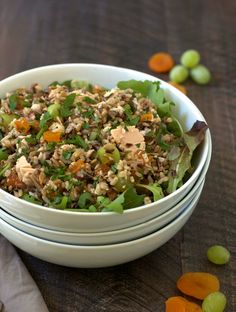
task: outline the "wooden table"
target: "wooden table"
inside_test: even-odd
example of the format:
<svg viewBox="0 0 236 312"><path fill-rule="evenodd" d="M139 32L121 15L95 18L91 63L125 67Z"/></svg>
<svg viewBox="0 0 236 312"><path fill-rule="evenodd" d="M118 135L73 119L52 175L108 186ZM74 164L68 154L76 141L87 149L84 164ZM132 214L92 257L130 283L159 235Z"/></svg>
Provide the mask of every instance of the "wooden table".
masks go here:
<svg viewBox="0 0 236 312"><path fill-rule="evenodd" d="M62 267L44 262L19 251L23 260L39 287L51 312L70 311L96 312L105 311L151 311L159 312L164 311L164 303L166 298L178 293L175 287L176 280L182 272L193 271L206 271L216 274L221 280L222 290L228 298L227 311L236 311L236 231L235 226L236 212L236 141L235 134L236 112L235 94L236 86L235 28L236 2L232 0L184 0L180 1L162 0L139 0L133 1L97 0L47 0L0 0L0 78L31 68L48 64L71 62L103 63L126 67L148 72L147 61L150 55L157 51L170 51L177 63L182 52L186 49L195 48L201 52L202 60L212 71L213 79L209 86L197 86L190 82L186 83L189 97L196 103L207 119L213 137L213 155L203 194L196 210L187 224L175 237L162 247L142 259L123 265L111 268L87 270ZM209 246L216 243L227 246L232 254L231 262L226 266L218 267L209 263L206 258L206 251ZM159 76L167 80L168 76Z"/></svg>

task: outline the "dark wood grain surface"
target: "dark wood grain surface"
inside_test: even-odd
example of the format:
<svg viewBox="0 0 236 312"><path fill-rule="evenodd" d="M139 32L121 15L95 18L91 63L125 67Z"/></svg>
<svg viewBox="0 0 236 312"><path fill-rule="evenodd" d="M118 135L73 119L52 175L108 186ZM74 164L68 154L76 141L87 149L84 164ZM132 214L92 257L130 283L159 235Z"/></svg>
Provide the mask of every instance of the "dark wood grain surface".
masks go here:
<svg viewBox="0 0 236 312"><path fill-rule="evenodd" d="M201 52L202 60L213 72L213 81L209 86L201 87L188 82L186 84L190 97L202 111L208 122L213 137L213 156L204 190L198 206L190 220L178 234L164 246L143 258L127 264L111 268L91 270L66 268L41 261L23 252L19 252L24 262L38 285L51 312L65 312L69 311L90 312L110 311L117 312L147 311L152 312L164 311L164 302L166 298L178 293L175 286L176 281L182 272L191 271L206 271L216 274L221 280L222 290L228 298L227 312L236 311L236 157L236 140L235 136L236 112L236 43L235 31L236 27L236 2L232 0L151 0L122 1L108 0L27 0L0 0L0 79L27 69L48 64L71 62L85 62L110 64L148 72L147 58L156 51L169 51L178 60L183 50L194 47ZM214 266L208 262L205 255L208 246L216 243L229 247L232 255L231 261L228 265L221 267ZM167 75L159 77L167 80Z"/></svg>

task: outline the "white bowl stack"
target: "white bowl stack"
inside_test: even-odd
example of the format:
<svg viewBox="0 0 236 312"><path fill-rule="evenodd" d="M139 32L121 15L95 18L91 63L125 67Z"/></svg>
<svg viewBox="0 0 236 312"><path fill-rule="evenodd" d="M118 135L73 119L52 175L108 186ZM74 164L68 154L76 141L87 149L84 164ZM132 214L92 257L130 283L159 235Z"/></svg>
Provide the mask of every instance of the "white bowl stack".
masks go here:
<svg viewBox="0 0 236 312"><path fill-rule="evenodd" d="M190 178L178 190L158 201L150 204L124 211L122 215L114 213L93 213L64 211L45 207L22 200L0 189L0 233L19 248L38 258L54 263L68 266L90 268L112 266L127 262L143 256L161 246L177 233L190 217L198 202L204 185L205 178L210 162L212 149L210 133L208 129L204 141L198 149L194 161L195 170ZM53 81L63 81L71 79L84 80L110 88L115 87L118 81L131 79L142 80L160 80L152 76L132 70L110 66L94 64L62 64L36 68L10 77L0 82L0 97L3 97L6 93L23 86L29 87L32 83L39 82L44 88ZM172 86L161 80L161 86L165 91L167 97L176 103L174 112L185 130L190 129L196 120L205 121L204 117L190 99Z"/></svg>

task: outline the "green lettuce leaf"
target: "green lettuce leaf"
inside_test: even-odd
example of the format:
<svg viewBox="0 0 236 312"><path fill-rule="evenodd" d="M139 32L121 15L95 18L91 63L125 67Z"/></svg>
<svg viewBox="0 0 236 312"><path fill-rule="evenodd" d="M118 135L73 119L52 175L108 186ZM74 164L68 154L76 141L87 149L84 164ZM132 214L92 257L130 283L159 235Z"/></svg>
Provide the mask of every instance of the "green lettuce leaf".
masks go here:
<svg viewBox="0 0 236 312"><path fill-rule="evenodd" d="M179 157L172 161L171 164L168 177L169 177L168 184L167 192L170 193L174 192L177 189L178 185L183 178L186 172L191 166L191 162L192 154L189 150L187 146L185 146L182 150Z"/></svg>
<svg viewBox="0 0 236 312"><path fill-rule="evenodd" d="M91 193L87 192L85 192L81 194L78 201L78 206L82 209L88 208L86 207L89 206L92 200L92 196Z"/></svg>
<svg viewBox="0 0 236 312"><path fill-rule="evenodd" d="M141 93L144 97L148 97L148 99L150 95L156 92L159 88L160 83L158 82L154 82L146 80L145 81L129 80L127 81L121 81L117 83L118 88L123 90L127 89L131 89L136 93Z"/></svg>
<svg viewBox="0 0 236 312"><path fill-rule="evenodd" d="M180 137L183 135L183 130L181 125L177 119L175 117L171 116L172 120L172 122L167 125L167 127L168 131L174 134L175 136Z"/></svg>
<svg viewBox="0 0 236 312"><path fill-rule="evenodd" d="M123 204L125 200L124 195L124 193L123 193L120 195L114 200L108 204L106 205L105 206L102 210L102 212L106 212L111 211L121 214L123 213Z"/></svg>
<svg viewBox="0 0 236 312"><path fill-rule="evenodd" d="M124 193L124 201L123 208L126 209L134 208L142 205L144 201L144 195L138 195L135 188L133 187L129 187Z"/></svg>
<svg viewBox="0 0 236 312"><path fill-rule="evenodd" d="M156 201L164 197L164 196L161 186L156 183L148 185L143 184L139 184L136 186L143 188L144 188L152 192L153 196L153 200Z"/></svg>
<svg viewBox="0 0 236 312"><path fill-rule="evenodd" d="M24 194L21 198L29 202L36 204L42 204L40 201L33 196L28 194Z"/></svg>
<svg viewBox="0 0 236 312"><path fill-rule="evenodd" d="M122 214L123 212L123 210L137 207L143 204L144 199L144 195L138 195L135 188L133 187L131 187L128 189L111 202L107 204L105 204L104 208L101 210L104 212L111 211Z"/></svg>
<svg viewBox="0 0 236 312"><path fill-rule="evenodd" d="M183 135L184 140L186 144L181 150L179 157L174 159L171 163L168 176L169 178L167 192L171 193L176 190L182 181L186 172L191 168L191 161L193 152L196 148L203 140L205 136L205 132L208 127L205 122L200 121L196 121L193 126L191 130Z"/></svg>
<svg viewBox="0 0 236 312"><path fill-rule="evenodd" d="M181 151L179 146L173 145L170 150L168 154L168 160L172 161L176 159L180 156L180 153Z"/></svg>
<svg viewBox="0 0 236 312"><path fill-rule="evenodd" d="M196 121L190 130L183 135L184 140L190 151L193 152L196 148L203 140L205 136L205 133L208 127L206 123L202 121Z"/></svg>

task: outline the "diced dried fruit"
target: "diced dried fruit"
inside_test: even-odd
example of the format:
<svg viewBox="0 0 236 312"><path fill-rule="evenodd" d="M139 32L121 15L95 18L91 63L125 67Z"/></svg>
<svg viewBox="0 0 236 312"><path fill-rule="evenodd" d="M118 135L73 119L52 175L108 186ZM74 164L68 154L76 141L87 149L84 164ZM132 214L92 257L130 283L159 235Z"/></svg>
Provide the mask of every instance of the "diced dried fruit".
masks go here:
<svg viewBox="0 0 236 312"><path fill-rule="evenodd" d="M80 159L70 165L69 170L70 172L75 173L79 171L86 166L85 165L85 164L83 160Z"/></svg>
<svg viewBox="0 0 236 312"><path fill-rule="evenodd" d="M220 284L218 279L216 276L209 273L201 272L190 272L184 274L178 279L177 284L177 288L182 292L187 295L203 300L206 296L213 292L217 292L220 288Z"/></svg>
<svg viewBox="0 0 236 312"><path fill-rule="evenodd" d="M44 140L48 142L48 143L53 142L60 142L61 140L61 132L53 132L49 130L50 131L45 131L43 135Z"/></svg>
<svg viewBox="0 0 236 312"><path fill-rule="evenodd" d="M148 62L148 65L150 69L154 72L159 73L164 73L169 72L174 65L174 61L171 55L167 53L163 52L159 52L151 56Z"/></svg>
<svg viewBox="0 0 236 312"><path fill-rule="evenodd" d="M202 312L202 310L200 306L195 303L189 301L183 297L179 296L174 296L176 297L171 297L165 302L166 306L166 312Z"/></svg>
<svg viewBox="0 0 236 312"><path fill-rule="evenodd" d="M141 116L140 121L151 121L155 118L154 117L152 113L147 113L142 115Z"/></svg>
<svg viewBox="0 0 236 312"><path fill-rule="evenodd" d="M180 297L169 297L165 303L166 309L165 311L168 312L185 312L186 310L186 305L184 300Z"/></svg>
<svg viewBox="0 0 236 312"><path fill-rule="evenodd" d="M21 118L19 119L14 122L16 129L20 132L24 133L28 133L30 129L30 125L27 119L23 118Z"/></svg>

